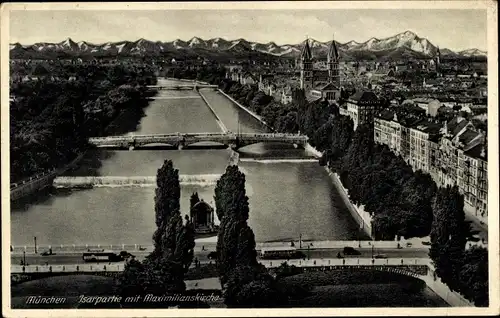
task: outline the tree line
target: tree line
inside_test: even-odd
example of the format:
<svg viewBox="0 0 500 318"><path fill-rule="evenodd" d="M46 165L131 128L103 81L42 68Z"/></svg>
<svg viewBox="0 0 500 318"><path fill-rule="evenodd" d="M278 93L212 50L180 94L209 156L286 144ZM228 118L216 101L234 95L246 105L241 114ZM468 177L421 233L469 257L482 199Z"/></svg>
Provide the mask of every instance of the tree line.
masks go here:
<svg viewBox="0 0 500 318"><path fill-rule="evenodd" d="M24 64L16 67L24 67L24 72L34 72L38 80L23 81L19 80L12 82L10 88L10 112L11 180L15 182L31 175L64 165L76 157L79 152L86 147L88 137L101 135L114 118L127 111L132 111L139 119L142 114L142 108L148 104L144 98L149 95L145 86L157 83L152 67L145 65L141 67L127 68L121 65L67 65L39 64L35 66Z"/></svg>

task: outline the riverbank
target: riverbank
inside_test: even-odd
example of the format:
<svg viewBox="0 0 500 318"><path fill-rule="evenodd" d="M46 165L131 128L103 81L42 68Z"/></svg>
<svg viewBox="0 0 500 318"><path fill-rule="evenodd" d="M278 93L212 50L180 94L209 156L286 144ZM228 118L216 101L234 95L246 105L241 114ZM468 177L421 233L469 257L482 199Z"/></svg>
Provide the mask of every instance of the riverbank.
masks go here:
<svg viewBox="0 0 500 318"><path fill-rule="evenodd" d="M342 184L340 179L336 173L331 172L331 170L326 167L325 168L333 182L336 188L340 194L354 219L356 219L357 222L366 234L367 234L373 239L374 237L371 224L372 224L372 219L369 213L364 210L363 206L358 206L352 203L349 197L347 189Z"/></svg>
<svg viewBox="0 0 500 318"><path fill-rule="evenodd" d="M10 192L10 200L15 201L21 198L29 195L37 191L39 191L51 185L56 177L64 173L68 170L74 167L84 156L85 152L82 152L74 159L68 164L58 169L55 169L51 172L45 174L40 177L35 177L35 178L21 184L14 188Z"/></svg>

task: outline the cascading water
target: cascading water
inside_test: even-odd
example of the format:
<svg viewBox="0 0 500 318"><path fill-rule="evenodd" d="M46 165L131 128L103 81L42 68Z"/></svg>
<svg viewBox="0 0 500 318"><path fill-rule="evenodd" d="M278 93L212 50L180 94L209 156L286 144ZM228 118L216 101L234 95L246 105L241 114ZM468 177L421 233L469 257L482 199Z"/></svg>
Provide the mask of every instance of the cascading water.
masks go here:
<svg viewBox="0 0 500 318"><path fill-rule="evenodd" d="M57 188L81 188L104 187L129 187L133 186L146 187L156 187L156 176L61 176L54 179L53 186ZM202 174L200 175L179 175L179 180L181 185L187 185L210 186L215 184L221 175L217 174Z"/></svg>

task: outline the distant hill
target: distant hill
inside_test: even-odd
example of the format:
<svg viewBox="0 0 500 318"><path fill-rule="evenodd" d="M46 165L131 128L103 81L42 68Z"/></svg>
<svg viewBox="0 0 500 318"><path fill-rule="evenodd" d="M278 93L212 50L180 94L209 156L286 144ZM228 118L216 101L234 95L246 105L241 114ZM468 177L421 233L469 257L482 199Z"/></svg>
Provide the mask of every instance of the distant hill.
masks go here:
<svg viewBox="0 0 500 318"><path fill-rule="evenodd" d="M179 39L170 42L150 41L142 38L136 41L109 42L101 44L94 44L83 41L76 43L70 38L58 43L37 43L30 45L23 45L16 43L10 45L10 58L56 58L78 56L100 57L105 56L183 56L187 57L198 56L209 58L267 58L279 57L286 58L295 58L299 56L305 41L295 44L278 45L274 42L265 43L251 42L241 38L233 41L218 38L205 40L198 37L194 37L187 41ZM419 37L411 31L407 31L384 39L372 38L362 43L351 41L344 43L336 43L341 58L346 60L369 59L396 59L408 57L421 58L430 58L436 56L438 48L427 39ZM474 48L457 52L444 48L440 50L442 58L465 58L486 57L487 53ZM325 58L331 42L320 42L313 39L308 40L315 58Z"/></svg>

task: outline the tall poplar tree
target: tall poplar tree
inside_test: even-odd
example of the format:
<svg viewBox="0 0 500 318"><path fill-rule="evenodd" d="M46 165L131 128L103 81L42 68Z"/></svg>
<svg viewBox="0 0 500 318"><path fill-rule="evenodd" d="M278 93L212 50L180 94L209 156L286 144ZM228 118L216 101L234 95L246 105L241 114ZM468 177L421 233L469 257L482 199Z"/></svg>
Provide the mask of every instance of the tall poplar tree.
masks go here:
<svg viewBox="0 0 500 318"><path fill-rule="evenodd" d="M155 191L155 221L157 229L153 236L155 248L154 255L158 255L163 253L165 248L172 248L173 238L181 225L182 227L182 218L180 218L180 191L179 174L178 170L173 168L173 162L170 160L165 160L164 165L157 171L157 187ZM166 236L168 230L170 233L170 238ZM177 216L172 220L171 220L173 216Z"/></svg>
<svg viewBox="0 0 500 318"><path fill-rule="evenodd" d="M219 228L217 245L219 274L223 285L226 282L228 273L239 265L247 265L252 266L257 264L255 246L255 238L252 230L247 224L249 213L249 206L248 199L245 188L245 175L239 171L238 166L228 166L226 171L217 183L215 191L215 202L218 216L221 223Z"/></svg>

